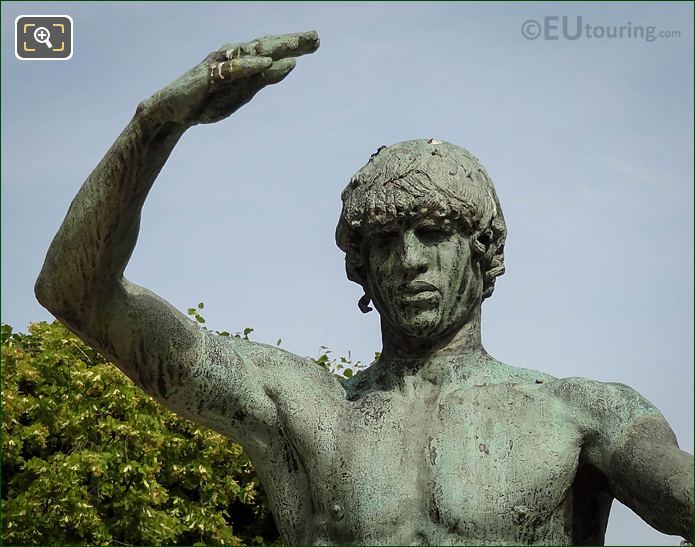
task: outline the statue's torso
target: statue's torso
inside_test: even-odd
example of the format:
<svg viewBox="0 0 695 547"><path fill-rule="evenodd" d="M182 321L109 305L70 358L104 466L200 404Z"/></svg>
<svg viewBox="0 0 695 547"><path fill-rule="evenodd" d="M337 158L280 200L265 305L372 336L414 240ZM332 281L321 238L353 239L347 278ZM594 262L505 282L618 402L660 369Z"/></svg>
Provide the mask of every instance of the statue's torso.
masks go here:
<svg viewBox="0 0 695 547"><path fill-rule="evenodd" d="M298 472L304 475L305 495L311 499L312 520L303 540L314 543L405 544L569 544L573 542L572 485L579 466L582 443L581 427L545 381L499 382L474 381L434 384L413 375L397 388L354 393L345 400L327 400L321 414L301 417L301 405L289 404L284 417L294 452L302 465Z"/></svg>

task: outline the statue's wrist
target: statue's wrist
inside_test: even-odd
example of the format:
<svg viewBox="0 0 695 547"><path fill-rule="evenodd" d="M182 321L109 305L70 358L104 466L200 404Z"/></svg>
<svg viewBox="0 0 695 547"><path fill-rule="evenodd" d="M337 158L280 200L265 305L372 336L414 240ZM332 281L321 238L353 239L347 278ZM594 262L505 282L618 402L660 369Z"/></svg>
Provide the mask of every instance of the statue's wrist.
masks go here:
<svg viewBox="0 0 695 547"><path fill-rule="evenodd" d="M172 118L169 114L166 109L161 107L160 103L152 96L140 102L135 113L134 120L141 126L145 128L150 128L156 131L160 131L164 128L173 133L183 134L186 130L194 124L184 122L180 120Z"/></svg>

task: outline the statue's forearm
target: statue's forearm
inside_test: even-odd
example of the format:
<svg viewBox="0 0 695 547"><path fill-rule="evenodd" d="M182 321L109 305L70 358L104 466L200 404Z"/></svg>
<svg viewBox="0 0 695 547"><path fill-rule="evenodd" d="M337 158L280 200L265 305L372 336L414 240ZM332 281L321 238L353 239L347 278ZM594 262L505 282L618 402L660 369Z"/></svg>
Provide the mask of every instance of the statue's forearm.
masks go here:
<svg viewBox="0 0 695 547"><path fill-rule="evenodd" d="M66 217L51 245L35 288L36 295L39 301L74 330L81 332L79 326L89 320L91 312L99 311L119 287L122 275L136 242L141 208L151 186L179 138L188 127L201 123L212 123L226 118L250 100L262 88L282 81L295 66L295 57L315 51L320 43L315 31L259 39L249 44L231 44L223 49L211 52L205 59L142 103L131 121L86 181L73 201Z"/></svg>
<svg viewBox="0 0 695 547"><path fill-rule="evenodd" d="M141 209L147 194L162 167L186 127L157 121L141 105L133 118L80 189L50 247L36 286L36 295L40 302L61 319L65 319L72 326L77 326L83 319L82 314L99 306L101 300L109 294L120 280L136 243Z"/></svg>

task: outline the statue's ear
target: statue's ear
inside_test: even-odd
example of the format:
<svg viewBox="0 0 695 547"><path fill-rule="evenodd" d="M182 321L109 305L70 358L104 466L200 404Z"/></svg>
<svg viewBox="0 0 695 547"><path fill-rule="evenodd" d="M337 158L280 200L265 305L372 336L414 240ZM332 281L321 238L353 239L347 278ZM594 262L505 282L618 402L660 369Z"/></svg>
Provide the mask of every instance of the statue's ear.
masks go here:
<svg viewBox="0 0 695 547"><path fill-rule="evenodd" d="M492 230L489 228L478 234L477 238L480 243L487 248L493 240L493 235Z"/></svg>
<svg viewBox="0 0 695 547"><path fill-rule="evenodd" d="M373 308L369 306L369 304L371 300L370 296L365 292L366 293L362 296L358 302L358 306L361 312L365 314L368 313L373 310Z"/></svg>
<svg viewBox="0 0 695 547"><path fill-rule="evenodd" d="M485 260L488 248L491 241L491 238L487 231L481 232L474 232L470 240L470 242L473 252L475 258L482 261Z"/></svg>

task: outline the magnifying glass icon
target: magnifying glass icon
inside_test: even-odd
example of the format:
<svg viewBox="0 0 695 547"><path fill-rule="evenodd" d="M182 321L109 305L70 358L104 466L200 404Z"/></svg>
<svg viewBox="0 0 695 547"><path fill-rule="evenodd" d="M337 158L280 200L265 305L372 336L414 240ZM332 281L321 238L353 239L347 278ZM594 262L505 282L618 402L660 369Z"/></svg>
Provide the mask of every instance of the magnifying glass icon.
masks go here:
<svg viewBox="0 0 695 547"><path fill-rule="evenodd" d="M35 29L33 35L35 40L40 43L44 44L50 49L52 49L52 44L50 41L50 32L44 27L39 27Z"/></svg>

